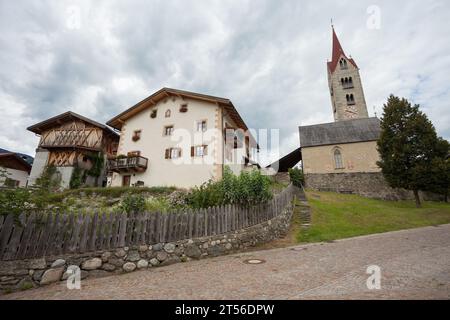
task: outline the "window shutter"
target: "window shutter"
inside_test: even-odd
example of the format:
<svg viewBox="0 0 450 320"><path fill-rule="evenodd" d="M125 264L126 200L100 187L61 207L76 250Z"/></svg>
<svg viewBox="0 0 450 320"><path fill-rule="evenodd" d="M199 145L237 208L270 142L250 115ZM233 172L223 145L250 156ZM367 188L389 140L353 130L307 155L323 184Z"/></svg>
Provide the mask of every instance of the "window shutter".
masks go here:
<svg viewBox="0 0 450 320"><path fill-rule="evenodd" d="M165 159L170 159L170 149L166 149L165 152Z"/></svg>
<svg viewBox="0 0 450 320"><path fill-rule="evenodd" d="M181 158L182 154L182 150L180 147L178 150L178 157Z"/></svg>
<svg viewBox="0 0 450 320"><path fill-rule="evenodd" d="M191 157L194 157L195 155L195 148L193 145L191 148Z"/></svg>
<svg viewBox="0 0 450 320"><path fill-rule="evenodd" d="M203 155L206 156L207 154L208 146L207 145L203 145Z"/></svg>

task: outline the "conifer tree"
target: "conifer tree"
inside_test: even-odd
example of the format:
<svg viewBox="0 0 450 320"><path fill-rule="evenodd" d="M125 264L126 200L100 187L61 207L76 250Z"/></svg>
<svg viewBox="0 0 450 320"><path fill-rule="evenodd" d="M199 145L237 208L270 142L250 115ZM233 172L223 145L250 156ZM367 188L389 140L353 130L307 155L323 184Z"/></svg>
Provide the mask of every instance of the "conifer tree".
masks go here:
<svg viewBox="0 0 450 320"><path fill-rule="evenodd" d="M402 188L413 191L417 207L421 206L419 191L435 191L438 187L435 182L439 179L449 179L443 176L443 172L447 174L448 167L442 164L448 154L448 143L437 136L435 128L425 114L419 110L419 105L412 106L406 99L391 95L385 105L381 122L381 134L377 144L381 159L378 163L385 178L392 188Z"/></svg>

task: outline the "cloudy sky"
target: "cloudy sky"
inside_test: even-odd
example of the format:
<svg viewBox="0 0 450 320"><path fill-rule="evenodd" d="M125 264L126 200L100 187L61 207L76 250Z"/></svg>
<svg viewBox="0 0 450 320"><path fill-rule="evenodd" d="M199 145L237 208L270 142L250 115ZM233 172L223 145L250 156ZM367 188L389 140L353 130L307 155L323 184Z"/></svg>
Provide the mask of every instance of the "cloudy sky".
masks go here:
<svg viewBox="0 0 450 320"><path fill-rule="evenodd" d="M104 123L113 116L165 86L230 98L251 128L281 129L281 155L299 146L297 126L333 121L327 84L326 61L331 58L331 17L345 51L354 58L360 67L369 113L380 115L387 96L393 93L420 104L435 125L440 136L450 139L450 2L446 0L424 1L371 1L221 0L75 1L20 1L0 0L0 137L0 147L33 155L39 139L25 127L63 112L71 110Z"/></svg>

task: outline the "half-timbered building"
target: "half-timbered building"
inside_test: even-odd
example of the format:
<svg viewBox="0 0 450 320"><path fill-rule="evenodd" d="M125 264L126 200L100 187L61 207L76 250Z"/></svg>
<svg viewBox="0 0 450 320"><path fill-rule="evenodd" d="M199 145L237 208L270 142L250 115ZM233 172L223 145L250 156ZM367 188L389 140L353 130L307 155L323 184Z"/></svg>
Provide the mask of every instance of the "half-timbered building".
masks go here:
<svg viewBox="0 0 450 320"><path fill-rule="evenodd" d="M55 166L61 179L61 187L65 188L69 187L72 176L76 168L81 169L76 171L82 174L83 185L94 186L104 185L106 181L106 166L107 160L115 156L119 140L119 135L107 126L70 111L69 111L29 127L28 130L40 136L40 140L36 152L35 160L30 175L29 184L33 185L47 166ZM98 160L102 158L103 164L99 174L89 175L90 171Z"/></svg>

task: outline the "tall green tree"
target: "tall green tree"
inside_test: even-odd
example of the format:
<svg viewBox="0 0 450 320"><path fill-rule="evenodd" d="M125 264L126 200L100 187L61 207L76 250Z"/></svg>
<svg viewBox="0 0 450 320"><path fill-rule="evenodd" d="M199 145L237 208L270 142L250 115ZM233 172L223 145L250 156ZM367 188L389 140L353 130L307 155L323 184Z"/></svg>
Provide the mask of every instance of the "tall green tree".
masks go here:
<svg viewBox="0 0 450 320"><path fill-rule="evenodd" d="M378 163L382 170L384 176L391 187L398 188L402 188L413 191L415 198L417 207L421 206L419 191L432 191L436 189L435 181L437 180L440 170L436 170L433 166L445 159L448 153L448 143L437 136L435 128L425 114L419 110L419 105L412 105L408 100L391 95L384 107L384 112L381 121L381 133L378 143L378 149L381 159Z"/></svg>

